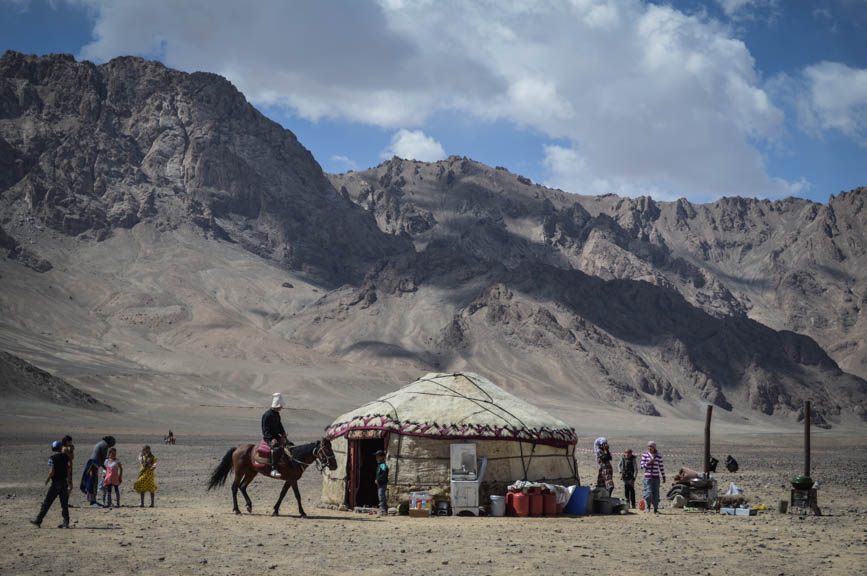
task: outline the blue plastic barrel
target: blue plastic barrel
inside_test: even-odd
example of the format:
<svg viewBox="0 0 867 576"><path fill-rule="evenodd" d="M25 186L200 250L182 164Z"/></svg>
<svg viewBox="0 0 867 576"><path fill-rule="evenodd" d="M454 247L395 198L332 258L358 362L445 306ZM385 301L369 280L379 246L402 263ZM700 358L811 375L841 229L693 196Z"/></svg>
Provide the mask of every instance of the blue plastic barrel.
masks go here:
<svg viewBox="0 0 867 576"><path fill-rule="evenodd" d="M583 516L588 514L587 506L590 492L589 486L575 486L573 493L564 511L568 514Z"/></svg>

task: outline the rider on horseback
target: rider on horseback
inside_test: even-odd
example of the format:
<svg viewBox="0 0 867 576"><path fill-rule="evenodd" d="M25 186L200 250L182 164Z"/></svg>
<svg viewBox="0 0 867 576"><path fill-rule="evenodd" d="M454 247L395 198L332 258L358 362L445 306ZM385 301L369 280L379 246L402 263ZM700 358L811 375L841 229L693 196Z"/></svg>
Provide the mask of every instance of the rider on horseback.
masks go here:
<svg viewBox="0 0 867 576"><path fill-rule="evenodd" d="M272 470L270 475L275 478L281 477L278 467L286 438L286 433L281 422L280 411L283 407L283 401L280 393L273 393L271 408L262 415L262 432L264 441L271 446L271 466Z"/></svg>

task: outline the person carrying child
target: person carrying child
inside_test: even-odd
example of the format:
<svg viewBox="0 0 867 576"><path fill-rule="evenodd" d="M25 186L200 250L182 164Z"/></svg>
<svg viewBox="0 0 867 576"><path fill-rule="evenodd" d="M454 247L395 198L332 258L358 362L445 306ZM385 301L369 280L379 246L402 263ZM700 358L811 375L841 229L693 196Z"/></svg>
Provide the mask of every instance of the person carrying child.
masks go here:
<svg viewBox="0 0 867 576"><path fill-rule="evenodd" d="M630 507L634 509L636 505L635 494L635 482L637 467L636 459L631 448L627 448L620 461L618 468L621 479L624 483L625 499L630 502Z"/></svg>
<svg viewBox="0 0 867 576"><path fill-rule="evenodd" d="M139 475L133 487L135 491L139 493L141 500L140 507L144 507L144 496L146 492L150 492L150 507L154 508L154 493L157 489L155 482L155 471L157 460L152 453L149 445L145 445L142 450L138 458L140 465L140 470Z"/></svg>
<svg viewBox="0 0 867 576"><path fill-rule="evenodd" d="M72 485L71 478L71 471L68 457L62 450L62 441L54 441L51 446L53 454L49 459L50 471L45 483L50 485L41 507L40 511L35 519L29 522L40 528L42 522L55 499L59 497L60 499L63 522L57 528L69 528L69 519L68 500Z"/></svg>
<svg viewBox="0 0 867 576"><path fill-rule="evenodd" d="M379 506L381 511L381 515L385 516L388 512L387 497L387 488L389 469L386 463L386 453L382 450L378 450L375 454L377 463L376 476L375 480L378 492Z"/></svg>
<svg viewBox="0 0 867 576"><path fill-rule="evenodd" d="M106 490L107 498L107 507L112 507L112 486L114 489L116 501L116 506L120 508L119 486L122 482L123 468L121 463L117 458L116 448L110 448L108 452L108 458L104 461L105 475L103 484Z"/></svg>

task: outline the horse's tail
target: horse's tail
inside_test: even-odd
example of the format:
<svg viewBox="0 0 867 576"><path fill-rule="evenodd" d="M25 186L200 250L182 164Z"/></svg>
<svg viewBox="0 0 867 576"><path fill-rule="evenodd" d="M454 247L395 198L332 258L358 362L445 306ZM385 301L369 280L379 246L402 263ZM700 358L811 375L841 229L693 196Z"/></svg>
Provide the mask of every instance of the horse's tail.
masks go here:
<svg viewBox="0 0 867 576"><path fill-rule="evenodd" d="M219 464L214 470L211 475L207 489L210 490L224 485L230 470L233 468L233 454L236 449L234 448L229 448Z"/></svg>

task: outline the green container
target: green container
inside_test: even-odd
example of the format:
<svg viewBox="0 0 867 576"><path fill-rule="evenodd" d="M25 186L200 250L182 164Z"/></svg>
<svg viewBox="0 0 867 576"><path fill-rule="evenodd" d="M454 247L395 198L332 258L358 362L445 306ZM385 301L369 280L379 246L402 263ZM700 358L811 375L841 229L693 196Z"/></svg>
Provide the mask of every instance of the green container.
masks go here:
<svg viewBox="0 0 867 576"><path fill-rule="evenodd" d="M799 475L792 478L792 484L795 489L800 490L806 490L811 489L814 483L811 477L807 476Z"/></svg>

